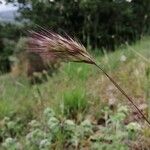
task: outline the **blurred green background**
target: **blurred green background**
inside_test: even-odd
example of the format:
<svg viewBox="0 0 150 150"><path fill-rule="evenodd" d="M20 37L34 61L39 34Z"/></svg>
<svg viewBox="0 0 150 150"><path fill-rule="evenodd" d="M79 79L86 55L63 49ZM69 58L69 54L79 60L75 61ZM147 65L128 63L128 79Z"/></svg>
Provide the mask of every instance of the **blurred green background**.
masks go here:
<svg viewBox="0 0 150 150"><path fill-rule="evenodd" d="M74 63L52 62L48 65L38 56L34 55L32 57L26 53L27 48L26 45L29 30L40 30L40 26L64 35L67 34L80 40L103 69L126 91L128 95L132 97L134 102L146 117L150 120L150 20L150 0L0 0L0 150L98 150L149 150L150 146L150 129L148 125L132 106L104 75L98 69L91 65L80 63Z"/></svg>
<svg viewBox="0 0 150 150"><path fill-rule="evenodd" d="M27 30L34 29L39 25L48 29L50 29L59 33L66 33L74 37L76 37L89 49L93 51L96 50L100 51L105 48L108 51L113 51L117 47L125 43L125 42L132 43L141 38L142 36L150 34L150 4L149 0L5 0L1 0L0 9L0 71L5 72L10 71L10 62L9 57L15 53L17 43L22 36L27 36ZM3 8L5 4L5 9ZM10 6L12 9L11 11Z"/></svg>

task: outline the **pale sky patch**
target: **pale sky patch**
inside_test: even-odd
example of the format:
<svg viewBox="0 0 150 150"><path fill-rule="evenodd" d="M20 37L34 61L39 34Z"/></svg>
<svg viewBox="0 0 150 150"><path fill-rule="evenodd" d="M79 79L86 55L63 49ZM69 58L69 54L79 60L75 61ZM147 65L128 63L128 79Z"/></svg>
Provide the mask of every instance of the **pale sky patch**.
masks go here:
<svg viewBox="0 0 150 150"><path fill-rule="evenodd" d="M6 3L5 0L0 0L0 12L8 11L12 10L16 11L18 8L17 3L15 6L11 3Z"/></svg>

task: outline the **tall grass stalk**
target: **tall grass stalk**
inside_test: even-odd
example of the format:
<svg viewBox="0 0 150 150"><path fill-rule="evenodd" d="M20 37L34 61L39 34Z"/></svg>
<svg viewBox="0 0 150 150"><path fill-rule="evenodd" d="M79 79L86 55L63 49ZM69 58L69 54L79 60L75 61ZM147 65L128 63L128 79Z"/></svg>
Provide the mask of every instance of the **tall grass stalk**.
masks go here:
<svg viewBox="0 0 150 150"><path fill-rule="evenodd" d="M95 65L98 69L102 71L114 85L127 99L134 107L148 124L150 127L150 122L141 111L138 107L123 89L118 84L101 66L97 64L94 58L88 53L86 49L82 44L77 41L76 41L67 35L64 37L58 34L51 31L45 29L41 27L40 32L30 31L30 36L28 44L28 48L29 52L38 54L44 59L49 59L53 56L54 59L58 59L58 60L67 62L68 61L84 63Z"/></svg>
<svg viewBox="0 0 150 150"><path fill-rule="evenodd" d="M147 101L148 107L149 109L150 107L150 102L149 97L150 99L149 91L150 93L149 88L149 84L150 86L149 82L150 84L149 72L149 68L147 69L148 71L146 71L146 75L147 79L146 78L147 82L146 87L147 85L146 90L147 88L146 93L146 97L148 100L147 99L148 103ZM149 64L150 64L150 62L148 58L147 58L139 52L135 50L135 49L128 45L130 44L126 43L127 47L129 47L129 49L144 61ZM148 108L148 117L150 117L150 111Z"/></svg>
<svg viewBox="0 0 150 150"><path fill-rule="evenodd" d="M133 48L130 46L129 45L127 42L126 44L132 52L133 52L138 56L144 60L145 62L150 63L150 60L145 57L139 52L138 52Z"/></svg>

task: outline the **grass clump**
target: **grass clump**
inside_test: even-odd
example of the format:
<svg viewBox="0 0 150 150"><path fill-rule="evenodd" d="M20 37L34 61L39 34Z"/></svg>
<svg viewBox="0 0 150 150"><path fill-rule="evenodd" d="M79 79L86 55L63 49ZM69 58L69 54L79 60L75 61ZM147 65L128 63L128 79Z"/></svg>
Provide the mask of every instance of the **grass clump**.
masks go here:
<svg viewBox="0 0 150 150"><path fill-rule="evenodd" d="M70 81L75 80L86 81L88 79L89 75L89 70L90 72L89 68L90 68L88 65L75 63L67 63L69 64L65 65L63 69L64 69L64 71L65 75L70 79L68 80L72 80Z"/></svg>
<svg viewBox="0 0 150 150"><path fill-rule="evenodd" d="M64 115L68 118L72 118L76 119L80 116L78 115L84 114L86 113L86 109L87 110L89 105L88 104L88 103L85 90L84 90L80 88L74 88L74 89L66 91L63 94L63 99Z"/></svg>

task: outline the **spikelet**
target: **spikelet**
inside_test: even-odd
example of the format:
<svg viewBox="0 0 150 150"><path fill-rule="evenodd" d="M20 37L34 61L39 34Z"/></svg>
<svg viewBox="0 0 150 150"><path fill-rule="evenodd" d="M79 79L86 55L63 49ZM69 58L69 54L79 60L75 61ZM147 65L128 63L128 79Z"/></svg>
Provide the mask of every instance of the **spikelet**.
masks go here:
<svg viewBox="0 0 150 150"><path fill-rule="evenodd" d="M64 37L58 34L46 30L42 30L41 32L30 31L30 38L28 44L28 48L29 52L31 52L38 53L43 59L50 58L52 56L57 59L61 59L62 61L66 61L83 62L93 64L94 62L90 55L89 54L86 50L86 49L82 44L77 41L73 40L72 38L67 35Z"/></svg>

